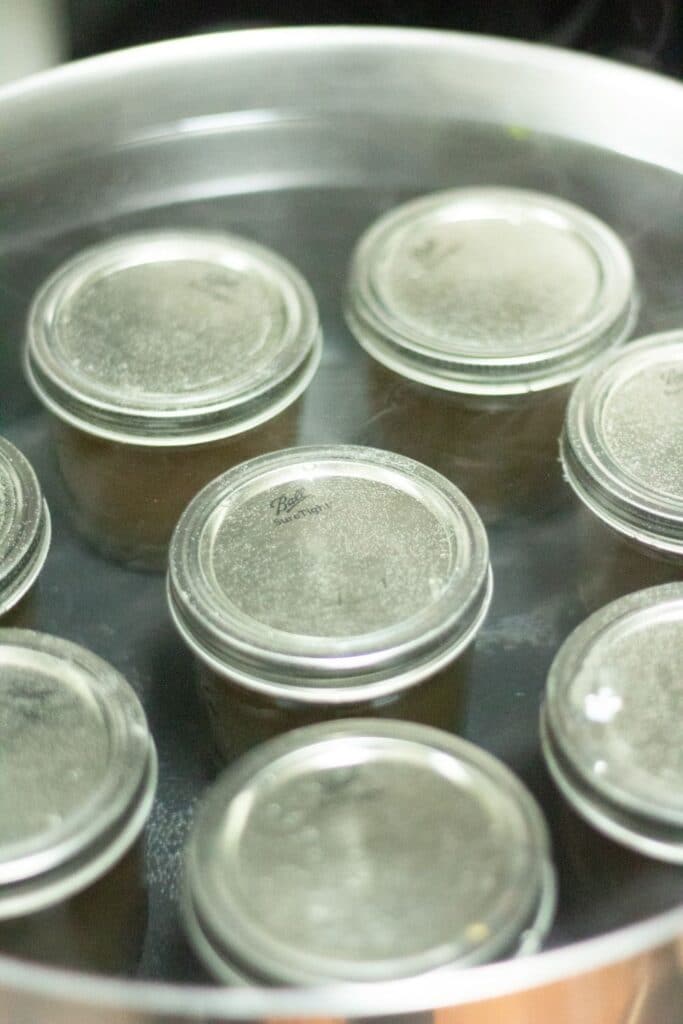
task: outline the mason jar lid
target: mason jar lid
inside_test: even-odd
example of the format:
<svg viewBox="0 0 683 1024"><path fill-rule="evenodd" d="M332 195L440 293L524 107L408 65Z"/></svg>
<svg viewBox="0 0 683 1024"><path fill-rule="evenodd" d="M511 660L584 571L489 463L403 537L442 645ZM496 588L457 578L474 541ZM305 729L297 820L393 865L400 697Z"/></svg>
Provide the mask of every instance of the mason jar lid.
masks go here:
<svg viewBox="0 0 683 1024"><path fill-rule="evenodd" d="M450 661L474 638L488 609L492 587L486 532L475 510L461 492L438 473L407 458L374 449L342 445L289 449L250 460L216 478L193 499L178 524L170 546L168 589L170 609L179 630L195 653L212 668L258 692L304 702L345 703L394 693L434 673Z"/></svg>
<svg viewBox="0 0 683 1024"><path fill-rule="evenodd" d="M25 456L7 440L0 436L0 616L10 610L30 588L39 574L47 557L51 536L50 516L36 474Z"/></svg>
<svg viewBox="0 0 683 1024"><path fill-rule="evenodd" d="M266 421L292 403L309 383L320 358L321 337L315 300L306 282L288 262L257 244L228 234L193 231L161 231L117 237L80 253L58 269L39 290L29 314L25 365L29 380L41 401L56 415L88 433L123 442L158 446L197 443L231 436Z"/></svg>
<svg viewBox="0 0 683 1024"><path fill-rule="evenodd" d="M446 967L470 965L537 949L553 918L555 890L547 830L537 805L522 783L498 760L469 743L432 728L405 722L367 719L327 723L300 729L262 745L228 769L201 802L186 851L185 916L189 937L199 956L220 980L234 981L239 976L277 983L310 984L340 981L368 982L420 976Z"/></svg>
<svg viewBox="0 0 683 1024"><path fill-rule="evenodd" d="M650 336L633 343L605 359L576 386L569 402L560 451L566 478L583 503L609 526L632 539L669 554L683 556L683 329Z"/></svg>
<svg viewBox="0 0 683 1024"><path fill-rule="evenodd" d="M156 785L156 755L141 705L130 686L108 663L72 642L28 630L1 629L0 640L0 920L17 917L47 907L87 887L121 858L142 830L151 809Z"/></svg>
<svg viewBox="0 0 683 1024"><path fill-rule="evenodd" d="M623 843L652 856L683 863L683 758L681 742L680 709L683 696L683 582L645 589L614 601L585 620L564 643L550 668L543 714L544 749L549 768L571 803L600 830Z"/></svg>
<svg viewBox="0 0 683 1024"><path fill-rule="evenodd" d="M635 314L634 272L628 251L616 234L596 217L566 201L535 192L508 188L469 188L439 192L401 205L376 221L361 238L353 255L346 300L347 323L359 342L375 359L404 377L448 391L500 395L547 389L576 378L597 355L628 336Z"/></svg>

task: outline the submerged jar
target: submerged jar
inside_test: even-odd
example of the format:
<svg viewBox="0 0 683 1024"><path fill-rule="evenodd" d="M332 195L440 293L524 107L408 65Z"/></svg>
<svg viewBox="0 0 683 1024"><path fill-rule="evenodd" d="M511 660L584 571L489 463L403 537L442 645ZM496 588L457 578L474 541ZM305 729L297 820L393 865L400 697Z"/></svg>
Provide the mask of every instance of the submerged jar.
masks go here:
<svg viewBox="0 0 683 1024"><path fill-rule="evenodd" d="M254 459L214 480L193 500L179 522L170 548L168 586L170 610L179 631L200 661L200 689L219 754L227 759L276 733L325 718L372 713L456 728L464 707L468 652L490 604L492 584L486 532L475 510L458 489L434 471L399 455L352 446L296 448Z"/></svg>
<svg viewBox="0 0 683 1024"><path fill-rule="evenodd" d="M634 273L627 249L611 229L589 213L565 201L535 192L504 188L474 188L440 192L409 202L383 216L367 230L354 250L344 309L350 329L371 358L371 418L358 439L395 450L430 464L463 488L488 523L509 515L552 508L562 490L556 450L570 384L599 355L628 336L635 318Z"/></svg>
<svg viewBox="0 0 683 1024"><path fill-rule="evenodd" d="M31 625L34 587L46 560L51 540L51 525L49 513L38 479L28 460L17 448L4 438L0 437L0 620L3 626L14 625Z"/></svg>
<svg viewBox="0 0 683 1024"><path fill-rule="evenodd" d="M0 642L0 950L3 954L81 969L117 973L133 970L141 953L146 924L146 891L143 877L141 836L154 799L157 773L156 754L141 705L130 686L110 665L75 643L28 630L1 629Z"/></svg>
<svg viewBox="0 0 683 1024"><path fill-rule="evenodd" d="M30 310L25 364L29 381L42 402L53 414L58 459L73 516L80 531L102 553L136 567L163 568L168 542L178 517L190 498L217 473L251 456L294 442L297 428L297 401L311 380L320 358L321 340L316 303L305 281L289 263L259 245L227 234L189 231L164 231L118 237L80 253L57 270L40 289Z"/></svg>
<svg viewBox="0 0 683 1024"><path fill-rule="evenodd" d="M683 331L679 330L650 336L632 343L604 360L576 386L569 405L560 447L565 477L581 503L578 523L581 559L579 587L583 603L592 610L626 593L662 582L683 579Z"/></svg>
<svg viewBox="0 0 683 1024"><path fill-rule="evenodd" d="M650 588L622 597L590 616L567 638L551 666L541 719L544 755L551 774L566 799L586 821L613 840L647 856L683 865L683 761L681 757L680 705L683 698L683 582Z"/></svg>
<svg viewBox="0 0 683 1024"><path fill-rule="evenodd" d="M191 945L210 972L221 982L314 985L338 982L376 982L412 978L436 979L440 970L478 964L537 950L554 919L555 885L547 827L533 797L507 767L479 748L436 729L410 723L352 719L308 727L269 742L237 762L222 775L201 802L185 852L184 918Z"/></svg>

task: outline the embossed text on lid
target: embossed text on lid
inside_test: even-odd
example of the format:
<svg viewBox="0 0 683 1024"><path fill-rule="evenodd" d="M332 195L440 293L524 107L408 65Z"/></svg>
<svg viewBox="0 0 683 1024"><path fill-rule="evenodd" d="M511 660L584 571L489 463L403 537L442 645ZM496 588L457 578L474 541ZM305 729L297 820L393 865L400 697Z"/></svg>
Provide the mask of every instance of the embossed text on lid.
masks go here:
<svg viewBox="0 0 683 1024"><path fill-rule="evenodd" d="M683 582L646 589L613 602L587 619L563 645L550 670L545 707L546 726L562 756L595 795L634 816L680 829L678 844L683 840L683 751L680 726L683 703Z"/></svg>
<svg viewBox="0 0 683 1024"><path fill-rule="evenodd" d="M498 761L472 745L430 728L402 723L353 720L299 730L256 751L222 776L200 808L186 858L191 934L199 928L214 950L246 973L272 981L312 983L336 980L379 980L415 976L447 965L479 963L515 950L524 932L543 920L533 940L537 946L551 917L553 894L548 841L541 815L523 785Z"/></svg>
<svg viewBox="0 0 683 1024"><path fill-rule="evenodd" d="M576 377L597 354L624 337L631 326L634 303L632 266L627 251L610 228L585 211L554 197L513 189L458 189L421 198L391 211L367 230L356 249L348 287L347 314L352 331L374 357L407 377L448 390L481 393L513 393L553 386Z"/></svg>
<svg viewBox="0 0 683 1024"><path fill-rule="evenodd" d="M36 475L24 455L4 438L0 438L0 615L10 609L28 590L44 564L50 542L51 531L49 514Z"/></svg>
<svg viewBox="0 0 683 1024"><path fill-rule="evenodd" d="M636 540L673 554L683 555L683 330L654 335L631 343L618 353L606 359L576 387L568 408L562 443L563 464L570 484L588 507L611 526Z"/></svg>
<svg viewBox="0 0 683 1024"><path fill-rule="evenodd" d="M464 496L439 474L403 457L371 449L335 446L293 449L252 460L214 480L189 506L176 529L170 552L169 597L176 623L200 657L258 688L284 687L289 693L306 690L309 700L321 686L320 700L332 700L341 679L343 687L335 696L369 686L379 694L411 682L450 659L474 636L491 598L487 537L476 512Z"/></svg>
<svg viewBox="0 0 683 1024"><path fill-rule="evenodd" d="M60 416L103 436L157 444L225 437L269 418L300 394L318 364L320 341L316 303L306 283L290 264L265 248L231 235L196 232L160 232L119 237L87 250L59 268L38 293L29 316L27 355L28 377L46 404Z"/></svg>
<svg viewBox="0 0 683 1024"><path fill-rule="evenodd" d="M55 637L26 630L5 629L0 631L0 918L13 917L50 904L85 885L118 858L138 834L149 811L156 778L156 760L141 706L127 683L111 666L77 645Z"/></svg>

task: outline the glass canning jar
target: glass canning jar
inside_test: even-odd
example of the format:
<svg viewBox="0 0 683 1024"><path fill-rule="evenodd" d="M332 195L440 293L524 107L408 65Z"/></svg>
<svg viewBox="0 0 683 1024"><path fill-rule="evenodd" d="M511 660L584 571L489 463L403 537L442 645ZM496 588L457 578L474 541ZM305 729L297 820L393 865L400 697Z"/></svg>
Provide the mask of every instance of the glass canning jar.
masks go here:
<svg viewBox="0 0 683 1024"><path fill-rule="evenodd" d="M80 253L60 267L39 290L29 315L25 364L29 382L52 415L58 459L74 519L80 531L103 553L133 566L163 568L168 543L179 514L193 495L220 471L251 456L289 444L296 440L297 404L317 368L322 346L316 303L305 281L290 264L262 246L227 234L190 231L162 231L117 237Z"/></svg>
<svg viewBox="0 0 683 1024"><path fill-rule="evenodd" d="M140 954L146 926L146 890L143 877L141 836L154 800L157 774L156 754L141 705L128 683L108 664L75 643L33 631L2 628L0 634L0 947L3 953L64 966L115 973L132 970Z"/></svg>
<svg viewBox="0 0 683 1024"><path fill-rule="evenodd" d="M681 756L680 710L683 699L683 583L670 583L625 595L591 615L567 638L551 666L541 718L543 748L548 768L561 792L580 816L614 841L650 857L683 865L683 760Z"/></svg>
<svg viewBox="0 0 683 1024"><path fill-rule="evenodd" d="M186 851L183 911L189 941L210 972L222 983L320 984L438 977L440 971L536 951L553 921L555 885L548 834L541 813L527 789L502 763L476 746L432 728L405 722L354 719L306 727L264 744L227 769L200 803Z"/></svg>
<svg viewBox="0 0 683 1024"><path fill-rule="evenodd" d="M170 610L180 633L200 661L200 691L220 756L227 759L278 732L322 719L360 713L408 718L456 729L463 712L470 649L490 604L492 582L486 532L475 510L457 488L434 471L395 454L350 445L292 449L261 457L225 473L197 495L179 521L170 549L168 587Z"/></svg>
<svg viewBox="0 0 683 1024"><path fill-rule="evenodd" d="M606 224L571 203L541 193L509 188L469 188L440 192L417 199L388 212L366 230L353 253L344 308L350 329L376 365L371 372L371 417L358 439L404 453L439 469L466 492L487 522L552 507L562 492L556 449L570 383L599 355L624 339L632 328L636 307L633 267L626 247Z"/></svg>
<svg viewBox="0 0 683 1024"><path fill-rule="evenodd" d="M24 455L5 438L0 437L0 619L3 625L31 625L34 587L46 560L51 540L51 525L49 512L34 470Z"/></svg>
<svg viewBox="0 0 683 1024"><path fill-rule="evenodd" d="M628 592L664 582L683 579L683 330L653 335L628 344L622 350L606 357L576 386L569 404L560 448L564 473L580 504L579 526L580 556L579 589L584 604L590 611Z"/></svg>

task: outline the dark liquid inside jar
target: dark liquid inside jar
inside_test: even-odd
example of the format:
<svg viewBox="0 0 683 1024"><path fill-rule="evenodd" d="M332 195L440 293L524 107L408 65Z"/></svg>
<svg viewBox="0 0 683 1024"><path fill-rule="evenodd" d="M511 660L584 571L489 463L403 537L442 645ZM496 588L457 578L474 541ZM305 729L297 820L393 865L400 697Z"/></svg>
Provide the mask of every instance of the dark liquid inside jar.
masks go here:
<svg viewBox="0 0 683 1024"><path fill-rule="evenodd" d="M683 559L660 552L630 539L607 526L586 508L582 506L577 509L577 525L580 555L578 587L579 597L587 612L592 612L626 594L649 587L683 579Z"/></svg>
<svg viewBox="0 0 683 1024"><path fill-rule="evenodd" d="M129 974L135 970L141 957L147 922L147 892L143 870L143 843L141 838L112 869L84 890L47 909L0 922L0 951L13 957L55 966L108 974Z"/></svg>
<svg viewBox="0 0 683 1024"><path fill-rule="evenodd" d="M198 686L200 698L206 710L215 751L221 763L230 761L255 746L287 731L320 722L364 716L407 720L458 733L466 715L468 684L474 646L470 644L452 663L434 675L399 693L379 699L333 704L285 700L254 693L200 663L198 670Z"/></svg>
<svg viewBox="0 0 683 1024"><path fill-rule="evenodd" d="M58 461L67 493L70 512L77 529L94 548L105 556L134 568L161 570L165 567L168 543L180 515L193 496L214 477L246 459L293 444L296 438L301 399L264 424L227 439L206 444L171 447L151 447L123 444L94 436L53 418Z"/></svg>
<svg viewBox="0 0 683 1024"><path fill-rule="evenodd" d="M37 616L38 594L39 582L35 582L32 586L0 619L0 627L25 628L34 628Z"/></svg>
<svg viewBox="0 0 683 1024"><path fill-rule="evenodd" d="M371 418L356 440L360 443L386 448L425 463L440 472L463 490L486 523L491 524L513 515L543 514L554 509L563 498L562 476L558 458L558 441L570 387L560 387L530 394L495 397L457 394L415 383L387 369L372 359L369 368Z"/></svg>

